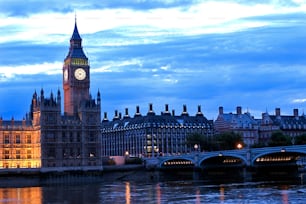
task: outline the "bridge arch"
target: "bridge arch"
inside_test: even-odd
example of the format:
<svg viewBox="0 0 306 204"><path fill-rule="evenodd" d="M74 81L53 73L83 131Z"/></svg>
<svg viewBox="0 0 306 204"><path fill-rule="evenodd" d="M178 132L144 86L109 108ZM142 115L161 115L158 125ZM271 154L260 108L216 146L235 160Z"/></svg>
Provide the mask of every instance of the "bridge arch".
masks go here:
<svg viewBox="0 0 306 204"><path fill-rule="evenodd" d="M170 169L177 168L192 168L196 166L195 160L191 158L179 156L176 157L166 158L160 161L159 166L159 168L163 169L172 168Z"/></svg>
<svg viewBox="0 0 306 204"><path fill-rule="evenodd" d="M262 162L269 162L267 161L276 162L293 162L300 156L306 156L306 148L296 148L288 147L290 148L274 147L276 148L271 148L267 151L262 151L257 153L253 153L255 154L252 158L251 162L251 166L253 166L257 163Z"/></svg>
<svg viewBox="0 0 306 204"><path fill-rule="evenodd" d="M220 165L224 167L239 166L246 166L247 164L247 158L243 155L241 155L233 153L225 153L221 152L223 153L217 153L210 155L205 156L201 158L201 159L199 162L199 166L205 168L205 165L208 165L214 163L217 165Z"/></svg>

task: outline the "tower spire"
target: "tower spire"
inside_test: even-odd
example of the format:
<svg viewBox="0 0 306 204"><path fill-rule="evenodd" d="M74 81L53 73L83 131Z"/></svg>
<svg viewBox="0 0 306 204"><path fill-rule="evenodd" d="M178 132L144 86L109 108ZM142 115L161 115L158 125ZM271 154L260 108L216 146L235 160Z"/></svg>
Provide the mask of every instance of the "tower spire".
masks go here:
<svg viewBox="0 0 306 204"><path fill-rule="evenodd" d="M75 23L74 28L70 41L70 47L69 52L66 58L70 57L75 58L80 58L88 60L82 48L82 39L79 33L77 25L76 16L75 17Z"/></svg>
<svg viewBox="0 0 306 204"><path fill-rule="evenodd" d="M71 40L82 40L79 34L77 26L77 22L76 13L75 15L75 23L74 30L72 35Z"/></svg>

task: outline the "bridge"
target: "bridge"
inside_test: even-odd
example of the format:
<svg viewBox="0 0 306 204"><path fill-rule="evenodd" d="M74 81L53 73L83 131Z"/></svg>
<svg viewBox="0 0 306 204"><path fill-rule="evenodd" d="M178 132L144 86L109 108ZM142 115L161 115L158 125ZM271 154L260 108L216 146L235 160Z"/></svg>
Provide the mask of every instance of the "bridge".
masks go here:
<svg viewBox="0 0 306 204"><path fill-rule="evenodd" d="M146 159L146 164L147 168L168 169L177 169L191 168L208 169L235 167L241 168L245 167L258 168L264 167L295 166L299 165L304 166L306 163L306 145L294 145L290 146L267 147L263 148L247 148L232 150L217 151L207 152L195 152L187 154L173 155L154 157Z"/></svg>

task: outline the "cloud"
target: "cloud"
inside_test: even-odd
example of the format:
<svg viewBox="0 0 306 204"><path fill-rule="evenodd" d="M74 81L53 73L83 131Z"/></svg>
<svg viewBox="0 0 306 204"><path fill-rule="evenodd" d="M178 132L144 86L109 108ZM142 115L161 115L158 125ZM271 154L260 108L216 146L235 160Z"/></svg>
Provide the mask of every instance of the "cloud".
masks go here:
<svg viewBox="0 0 306 204"><path fill-rule="evenodd" d="M306 102L306 98L302 98L300 99L296 99L292 100L292 103L305 103Z"/></svg>
<svg viewBox="0 0 306 204"><path fill-rule="evenodd" d="M294 7L288 7L271 3L263 4L241 4L231 1L216 1L200 2L196 1L184 6L185 1L178 3L172 1L164 3L160 1L154 1L154 4L161 6L152 7L148 10L134 9L118 3L119 7L101 7L95 8L96 3L89 7L90 3L81 4L77 7L83 8L77 12L79 28L82 28L82 34L91 34L108 30L114 30L120 35L130 39L134 37L140 37L137 42L154 42L154 39L159 42L155 37L166 38L183 35L195 35L209 33L221 33L232 32L250 28L266 26L272 24L267 20L257 21L249 18L251 17L302 12L306 8L305 4L301 3ZM37 12L30 13L25 16L21 15L9 15L8 12L3 12L0 17L0 26L8 31L0 33L0 43L12 41L30 41L36 43L62 43L66 40L65 35L70 34L73 28L72 22L74 17L74 13L73 9L66 9L60 10L57 6L49 5L51 9L46 9L46 4L42 4L42 9ZM4 6L5 11L10 11L10 6ZM13 0L12 8L18 8ZM65 7L74 7L73 3ZM35 1L30 1L30 4L38 3ZM118 41L119 45L125 43ZM146 1L141 4L149 4ZM168 7L162 5L173 5ZM248 18L248 20L242 20Z"/></svg>
<svg viewBox="0 0 306 204"><path fill-rule="evenodd" d="M0 82L11 80L13 77L15 81L19 79L17 78L21 75L33 75L42 74L51 75L63 73L59 67L62 67L62 62L55 62L53 63L31 64L28 64L16 66L0 66Z"/></svg>
<svg viewBox="0 0 306 204"><path fill-rule="evenodd" d="M217 106L222 105L232 110L239 104L259 113L267 108L273 110L276 105L288 110L292 106L303 107L305 79L306 31L304 24L306 5L303 0L255 1L238 0L224 1L186 1L159 0L145 1L96 1L76 2L55 0L51 2L47 1L37 4L38 0L30 0L26 2L13 0L9 3L0 1L0 29L4 31L0 33L0 51L1 55L0 70L0 94L8 96L8 101L15 100L17 95L30 98L34 90L44 88L48 92L62 86L62 71L63 61L69 49L69 40L73 31L75 12L76 11L79 31L83 39L83 46L91 65L91 89L94 94L100 88L103 100L102 105L103 112L128 107L134 110L136 105L140 105L145 114L149 102L153 102L158 114L166 102L180 113L183 104L187 104L191 113L196 112L196 106L202 104L204 114L211 118L216 118ZM8 105L1 103L0 109L13 111L19 114L28 109L28 102L23 106L19 104L16 111Z"/></svg>
<svg viewBox="0 0 306 204"><path fill-rule="evenodd" d="M142 63L141 60L137 59L128 59L130 60L126 60L120 61L121 60L111 61L104 61L104 65L98 68L95 68L91 69L91 73L102 72L129 72L135 70L135 66L136 67L142 67ZM128 69L128 70L124 67L132 67ZM141 71L141 69L136 69L137 71ZM134 68L132 68L133 66Z"/></svg>

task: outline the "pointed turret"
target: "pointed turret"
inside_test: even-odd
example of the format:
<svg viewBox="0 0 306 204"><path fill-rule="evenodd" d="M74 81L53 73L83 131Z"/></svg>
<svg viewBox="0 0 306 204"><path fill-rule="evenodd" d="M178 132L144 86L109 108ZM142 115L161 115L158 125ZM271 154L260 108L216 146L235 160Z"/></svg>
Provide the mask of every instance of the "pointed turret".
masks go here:
<svg viewBox="0 0 306 204"><path fill-rule="evenodd" d="M76 21L75 19L75 23L74 30L72 36L70 40L82 40L79 34Z"/></svg>
<svg viewBox="0 0 306 204"><path fill-rule="evenodd" d="M32 105L31 109L32 111L32 109L37 107L37 96L36 89L35 91L32 98L32 103L31 107Z"/></svg>
<svg viewBox="0 0 306 204"><path fill-rule="evenodd" d="M30 115L29 113L30 119L33 119L33 112L36 111L36 110L38 106L38 98L36 90L35 91L32 98L32 102L30 106Z"/></svg>
<svg viewBox="0 0 306 204"><path fill-rule="evenodd" d="M44 100L44 91L42 87L40 95L41 102L45 101Z"/></svg>
<svg viewBox="0 0 306 204"><path fill-rule="evenodd" d="M57 105L59 113L60 116L61 110L61 94L60 89L58 89L57 93L56 102L57 100Z"/></svg>
<svg viewBox="0 0 306 204"><path fill-rule="evenodd" d="M97 98L97 104L100 105L101 104L101 100L100 91L98 89Z"/></svg>
<svg viewBox="0 0 306 204"><path fill-rule="evenodd" d="M54 101L54 98L52 90L51 91L50 97L51 101Z"/></svg>
<svg viewBox="0 0 306 204"><path fill-rule="evenodd" d="M60 89L58 89L57 94L57 102L60 103L61 103L61 96Z"/></svg>

